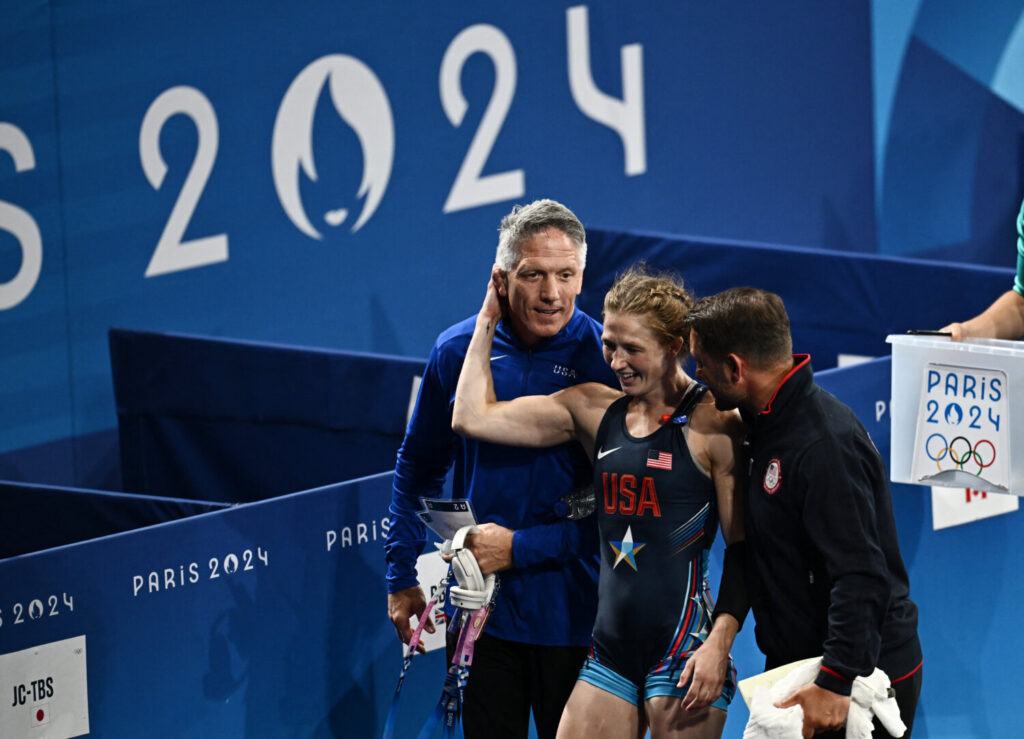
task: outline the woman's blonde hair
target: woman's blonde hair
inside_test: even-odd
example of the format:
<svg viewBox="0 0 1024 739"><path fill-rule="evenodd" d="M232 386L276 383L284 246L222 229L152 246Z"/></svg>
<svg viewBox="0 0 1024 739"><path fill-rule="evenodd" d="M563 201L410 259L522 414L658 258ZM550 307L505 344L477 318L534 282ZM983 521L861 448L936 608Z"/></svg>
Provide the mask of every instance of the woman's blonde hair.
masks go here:
<svg viewBox="0 0 1024 739"><path fill-rule="evenodd" d="M686 324L686 319L695 297L685 288L682 278L672 272L652 272L644 262L639 262L620 275L605 296L602 314L606 316L610 312L629 314L643 318L661 342L666 345L670 344L677 338L682 338L684 347L688 346L689 329Z"/></svg>

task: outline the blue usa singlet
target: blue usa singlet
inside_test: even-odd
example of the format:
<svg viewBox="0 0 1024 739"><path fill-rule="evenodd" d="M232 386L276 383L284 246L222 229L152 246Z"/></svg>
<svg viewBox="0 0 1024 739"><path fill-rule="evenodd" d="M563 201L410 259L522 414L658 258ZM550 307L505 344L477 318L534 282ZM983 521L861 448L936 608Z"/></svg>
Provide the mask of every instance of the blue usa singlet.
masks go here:
<svg viewBox="0 0 1024 739"><path fill-rule="evenodd" d="M625 427L628 396L615 401L604 414L595 441L595 487L601 544L601 562L598 605L591 658L642 687L648 674L679 669L710 627L711 600L707 584L707 557L719 522L713 481L695 464L685 437L686 419L707 389L693 382L671 419L645 438L634 438Z"/></svg>

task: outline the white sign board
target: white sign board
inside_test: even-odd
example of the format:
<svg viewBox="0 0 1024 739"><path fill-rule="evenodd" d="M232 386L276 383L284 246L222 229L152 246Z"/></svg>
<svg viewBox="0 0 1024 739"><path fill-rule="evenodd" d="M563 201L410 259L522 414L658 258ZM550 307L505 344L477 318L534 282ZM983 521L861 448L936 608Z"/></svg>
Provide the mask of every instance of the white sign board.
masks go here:
<svg viewBox="0 0 1024 739"><path fill-rule="evenodd" d="M1013 512L1019 510L1019 498L1015 495L995 493L988 493L968 488L949 488L932 486L932 498L933 529L938 530Z"/></svg>
<svg viewBox="0 0 1024 739"><path fill-rule="evenodd" d="M0 656L0 680L5 697L0 703L0 737L31 737L35 739L68 739L89 733L86 649L84 635L34 647Z"/></svg>
<svg viewBox="0 0 1024 739"><path fill-rule="evenodd" d="M980 480L985 488L1009 491L1010 431L1009 397L1010 389L1004 371L929 363L924 365L914 447L911 475L914 482L977 488Z"/></svg>
<svg viewBox="0 0 1024 739"><path fill-rule="evenodd" d="M438 599L430 614L435 628L435 634L423 631L421 637L421 642L427 652L446 647L446 629L448 625L444 609L446 593L437 593L437 586L448 570L449 565L444 561L438 551L419 555L416 567L419 584L423 589L428 602L436 596ZM418 617L414 616L412 622L414 629L418 621Z"/></svg>

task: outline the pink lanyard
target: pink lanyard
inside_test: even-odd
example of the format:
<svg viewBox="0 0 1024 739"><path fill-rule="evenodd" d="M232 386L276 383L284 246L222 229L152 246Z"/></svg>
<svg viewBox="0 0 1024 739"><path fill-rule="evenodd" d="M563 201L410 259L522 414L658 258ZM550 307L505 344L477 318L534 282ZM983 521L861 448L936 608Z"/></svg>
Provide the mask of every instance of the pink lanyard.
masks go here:
<svg viewBox="0 0 1024 739"><path fill-rule="evenodd" d="M444 735L451 738L460 717L464 691L473 657L475 642L482 632L488 617L493 608L500 581L496 579L494 589L488 603L476 611L470 612L459 609L459 619L453 618L451 627L460 620L461 627L455 653L447 672L441 696L435 709L422 728L416 739L427 739L432 735L438 723L444 718ZM401 689L426 622L438 599L436 594L424 610L410 639L391 706L384 726L383 739L392 739ZM445 575L435 591L438 595L445 592L449 576Z"/></svg>

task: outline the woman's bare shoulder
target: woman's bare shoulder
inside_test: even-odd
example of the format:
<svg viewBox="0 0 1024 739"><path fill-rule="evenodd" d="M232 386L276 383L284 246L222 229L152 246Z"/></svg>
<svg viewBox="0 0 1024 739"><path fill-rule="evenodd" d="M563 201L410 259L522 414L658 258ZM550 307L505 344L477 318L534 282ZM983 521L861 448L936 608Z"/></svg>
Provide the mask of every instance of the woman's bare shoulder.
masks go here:
<svg viewBox="0 0 1024 739"><path fill-rule="evenodd" d="M576 401L584 401L590 403L607 401L609 404L625 394L621 391L598 382L589 382L571 386L559 391L554 395L570 398Z"/></svg>
<svg viewBox="0 0 1024 739"><path fill-rule="evenodd" d="M707 434L722 433L735 438L741 438L745 433L745 428L739 412L735 409L724 411L716 408L714 398L709 390L701 399L692 413L691 424L696 430Z"/></svg>

